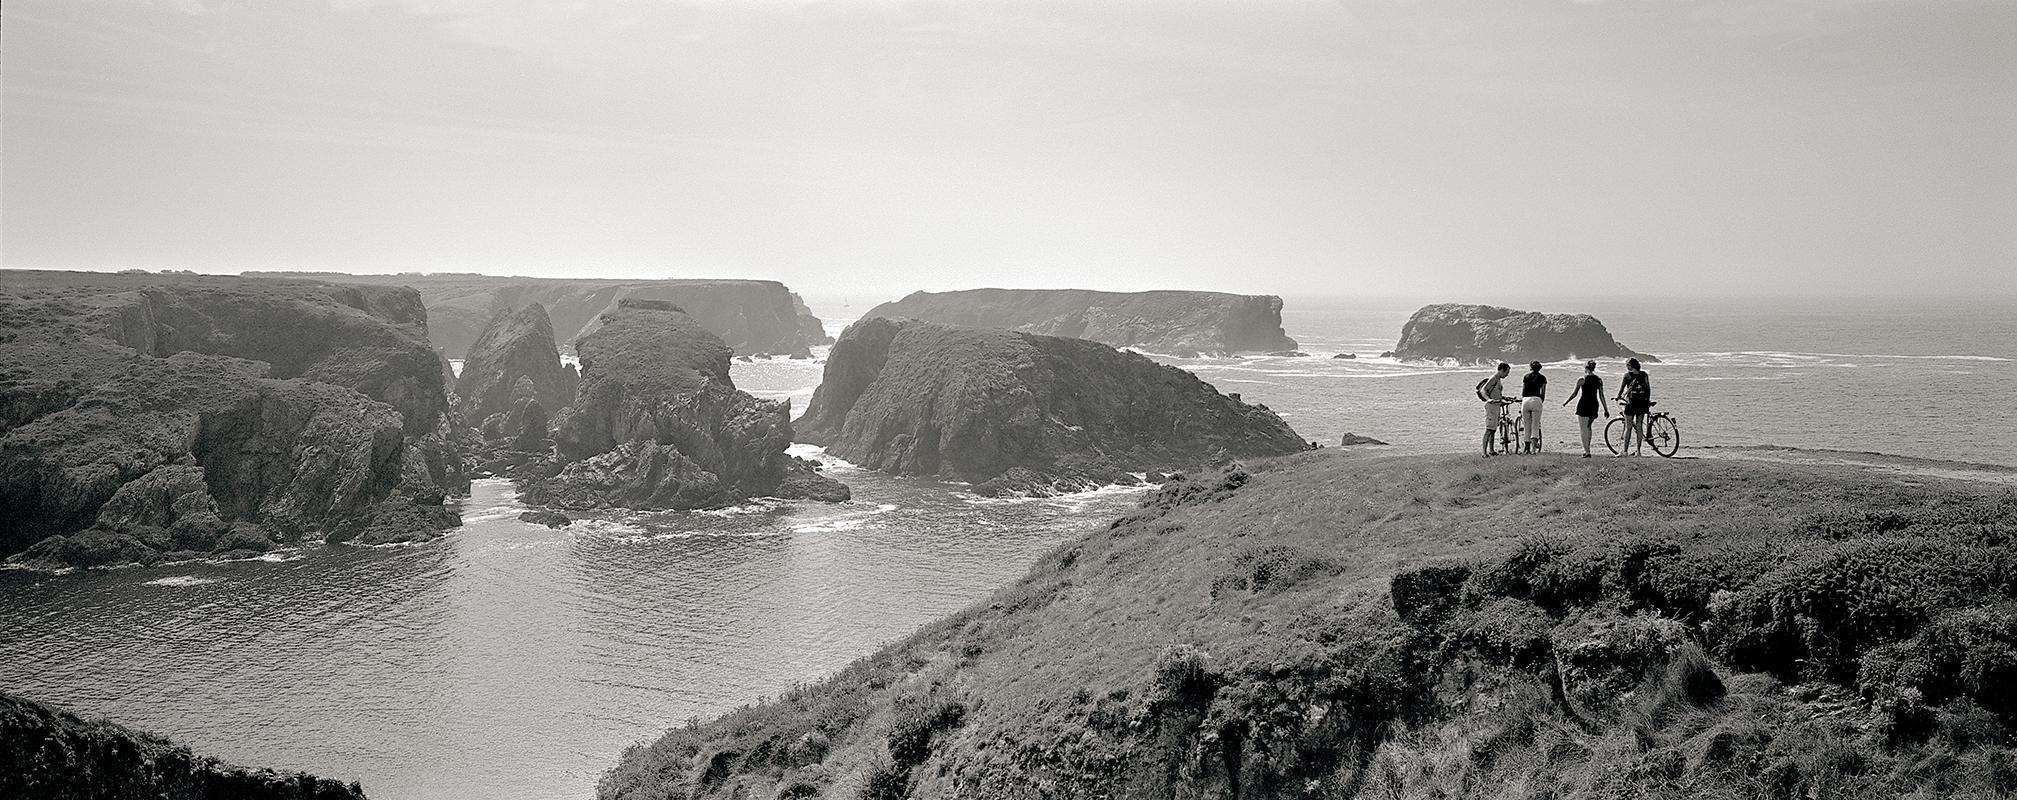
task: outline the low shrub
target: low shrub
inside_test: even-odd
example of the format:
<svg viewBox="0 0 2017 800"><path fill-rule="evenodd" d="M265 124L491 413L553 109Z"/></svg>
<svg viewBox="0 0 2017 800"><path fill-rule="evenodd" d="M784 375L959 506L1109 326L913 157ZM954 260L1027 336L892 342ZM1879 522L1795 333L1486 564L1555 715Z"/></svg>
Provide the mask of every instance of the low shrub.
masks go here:
<svg viewBox="0 0 2017 800"><path fill-rule="evenodd" d="M1397 616L1404 621L1419 625L1433 624L1442 620L1461 603L1463 586L1472 572L1468 565L1454 562L1440 562L1400 570L1390 579L1390 597Z"/></svg>
<svg viewBox="0 0 2017 800"><path fill-rule="evenodd" d="M1856 680L1865 694L1875 697L1899 695L1910 690L1936 706L1962 697L2007 721L2017 721L2017 605L2002 604L1952 611L1941 616L1909 639L1873 648L1862 655Z"/></svg>
<svg viewBox="0 0 2017 800"><path fill-rule="evenodd" d="M1246 546L1234 558L1234 575L1243 580L1246 589L1255 593L1279 591L1309 578L1321 575L1336 574L1341 568L1336 562L1303 548L1290 545Z"/></svg>
<svg viewBox="0 0 2017 800"><path fill-rule="evenodd" d="M1847 684L1854 679L1859 657L1869 649L1914 635L1923 624L1945 609L1978 603L1985 597L2007 596L2016 562L2008 551L1934 539L1883 537L1834 543L1806 552L1778 566L1744 591L1725 594L1712 601L1711 637L1718 655L1736 665L1790 676L1806 673Z"/></svg>

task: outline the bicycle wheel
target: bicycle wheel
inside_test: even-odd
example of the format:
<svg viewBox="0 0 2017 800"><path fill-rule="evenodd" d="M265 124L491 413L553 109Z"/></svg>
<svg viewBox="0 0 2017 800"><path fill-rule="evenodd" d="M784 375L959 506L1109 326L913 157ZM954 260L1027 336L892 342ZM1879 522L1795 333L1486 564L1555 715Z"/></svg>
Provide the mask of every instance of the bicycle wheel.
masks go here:
<svg viewBox="0 0 2017 800"><path fill-rule="evenodd" d="M1508 454L1512 452L1517 435L1516 426L1512 420L1502 416L1499 422L1498 431L1500 450L1501 454Z"/></svg>
<svg viewBox="0 0 2017 800"><path fill-rule="evenodd" d="M1676 454L1680 445L1680 434L1677 423L1670 417L1658 416L1649 421L1647 434L1652 447L1660 456L1670 458Z"/></svg>
<svg viewBox="0 0 2017 800"><path fill-rule="evenodd" d="M1622 417L1615 417L1607 424L1604 431L1604 441L1606 446L1613 455L1620 454L1624 445L1624 439L1626 428L1626 420Z"/></svg>

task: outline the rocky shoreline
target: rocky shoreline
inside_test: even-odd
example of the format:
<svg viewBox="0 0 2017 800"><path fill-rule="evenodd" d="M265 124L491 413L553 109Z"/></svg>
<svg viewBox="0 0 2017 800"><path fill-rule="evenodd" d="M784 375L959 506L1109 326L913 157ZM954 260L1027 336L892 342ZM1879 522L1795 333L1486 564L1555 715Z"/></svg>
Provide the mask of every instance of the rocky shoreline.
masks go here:
<svg viewBox="0 0 2017 800"><path fill-rule="evenodd" d="M1657 362L1658 358L1631 350L1616 340L1602 322L1587 314L1547 314L1486 305L1440 304L1427 306L1415 312L1405 324L1392 357L1404 360L1453 360L1470 363L1542 361L1548 363L1572 359L1611 358L1637 358L1643 362Z"/></svg>

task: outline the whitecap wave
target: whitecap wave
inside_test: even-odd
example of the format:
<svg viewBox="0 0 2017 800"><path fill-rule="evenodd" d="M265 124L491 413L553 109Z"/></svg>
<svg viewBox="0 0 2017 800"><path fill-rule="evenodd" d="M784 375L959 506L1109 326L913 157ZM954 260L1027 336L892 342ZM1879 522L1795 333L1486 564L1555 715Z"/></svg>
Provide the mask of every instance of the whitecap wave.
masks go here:
<svg viewBox="0 0 2017 800"><path fill-rule="evenodd" d="M830 454L821 446L808 443L793 442L785 451L788 455L821 462L823 471L830 472L861 471L862 467Z"/></svg>
<svg viewBox="0 0 2017 800"><path fill-rule="evenodd" d="M203 585L221 582L221 579L185 575L164 577L144 582L144 585L175 587L182 587Z"/></svg>
<svg viewBox="0 0 2017 800"><path fill-rule="evenodd" d="M895 510L897 506L893 504L880 504L872 508L853 511L846 511L834 516L798 523L791 526L792 532L797 534L847 531L859 529L869 523L875 517Z"/></svg>

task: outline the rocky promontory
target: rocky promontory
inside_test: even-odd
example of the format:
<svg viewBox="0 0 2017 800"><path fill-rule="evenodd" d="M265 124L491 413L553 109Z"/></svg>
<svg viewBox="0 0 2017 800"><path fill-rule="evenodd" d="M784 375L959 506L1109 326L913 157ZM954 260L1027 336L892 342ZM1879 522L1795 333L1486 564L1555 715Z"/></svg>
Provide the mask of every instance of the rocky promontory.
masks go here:
<svg viewBox="0 0 2017 800"><path fill-rule="evenodd" d="M1294 350L1298 344L1282 330L1280 297L1269 295L1243 295L1202 291L1153 291L1122 293L1069 289L1048 290L990 288L947 292L915 292L898 301L884 303L870 310L864 317L909 318L960 326L1005 329L1028 333L1086 339L1114 346L1185 357Z"/></svg>
<svg viewBox="0 0 2017 800"><path fill-rule="evenodd" d="M364 800L360 786L308 775L236 767L192 753L186 746L106 721L86 719L66 711L0 692L0 796L14 800L57 800L61 798L148 798L155 800Z"/></svg>
<svg viewBox="0 0 2017 800"><path fill-rule="evenodd" d="M440 364L426 342L425 314L413 290L310 282L167 275L9 272L0 288L0 554L50 566L93 566L186 557L252 555L284 543L311 540L381 542L428 538L458 522L444 498L467 487L459 453L451 442Z"/></svg>
<svg viewBox="0 0 2017 800"><path fill-rule="evenodd" d="M624 299L575 345L582 364L581 385L575 403L559 414L553 427L560 467L552 476L526 478L525 498L530 502L568 508L617 506L640 509L687 509L724 507L762 496L838 501L848 499L847 487L814 471L813 465L784 452L794 439L788 402L762 400L736 389L729 373L732 349L679 307L663 300Z"/></svg>
<svg viewBox="0 0 2017 800"><path fill-rule="evenodd" d="M1221 394L1190 372L1089 340L871 317L851 326L832 348L821 383L798 426L799 436L863 467L901 474L936 475L971 482L983 494L1037 494L1133 480L1128 473L1186 470L1219 458L1285 454L1308 447L1273 411Z"/></svg>
<svg viewBox="0 0 2017 800"><path fill-rule="evenodd" d="M603 314L614 311L619 300L627 298L666 300L681 307L702 326L722 339L738 354L807 355L811 346L830 343L819 320L781 282L762 280L718 279L625 280L621 279L550 279L455 273L379 275L350 275L338 273L266 273L358 284L405 286L416 288L427 309L430 338L449 358L464 358L488 324L499 315L541 303L563 343L589 332Z"/></svg>
<svg viewBox="0 0 2017 800"><path fill-rule="evenodd" d="M1586 314L1550 314L1483 305L1437 304L1419 309L1404 326L1393 357L1405 360L1432 360L1453 359L1463 363L1549 361L1553 362L1572 359L1636 357L1644 362L1657 362L1658 358L1631 350L1618 342L1599 319Z"/></svg>
<svg viewBox="0 0 2017 800"><path fill-rule="evenodd" d="M706 724L673 725L660 740L631 748L598 785L601 800L843 797L984 800L1032 798L1815 798L2004 797L2017 782L2017 588L2011 581L2017 508L2006 488L1848 467L1681 459L1607 467L1559 455L1520 459L1386 455L1354 448L1318 451L1171 480L1129 513L1070 537L997 592L780 699L745 707ZM1542 516L1548 529L1508 523Z"/></svg>

